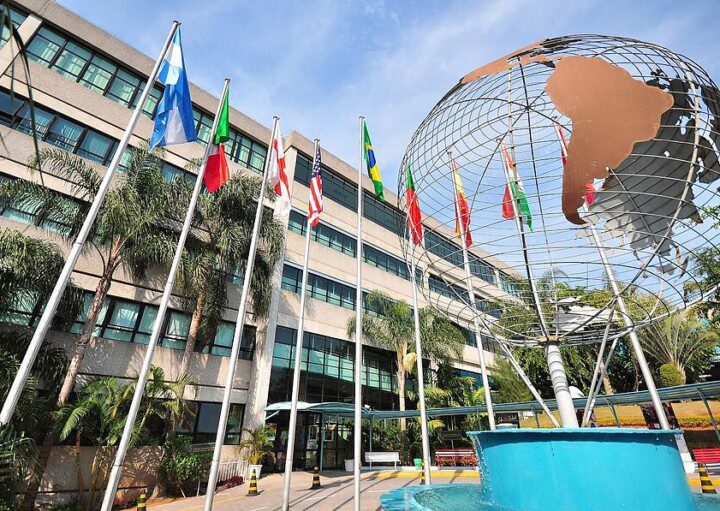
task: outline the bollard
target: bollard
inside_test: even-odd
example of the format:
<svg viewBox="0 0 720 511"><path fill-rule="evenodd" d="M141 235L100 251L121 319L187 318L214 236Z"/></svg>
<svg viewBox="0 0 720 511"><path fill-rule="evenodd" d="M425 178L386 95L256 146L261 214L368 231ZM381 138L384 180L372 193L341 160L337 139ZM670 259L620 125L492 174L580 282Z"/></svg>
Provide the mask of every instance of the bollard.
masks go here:
<svg viewBox="0 0 720 511"><path fill-rule="evenodd" d="M256 472L254 468L252 471L248 492L246 496L255 496L259 495L257 488L257 481Z"/></svg>
<svg viewBox="0 0 720 511"><path fill-rule="evenodd" d="M715 494L717 493L709 476L707 468L705 464L699 462L698 469L700 478L701 488L703 494Z"/></svg>
<svg viewBox="0 0 720 511"><path fill-rule="evenodd" d="M320 482L319 469L316 465L314 468L313 474L312 485L310 489L311 490L317 490L322 488Z"/></svg>
<svg viewBox="0 0 720 511"><path fill-rule="evenodd" d="M424 469L424 460L421 464L421 485L425 485L426 483L426 481Z"/></svg>
<svg viewBox="0 0 720 511"><path fill-rule="evenodd" d="M146 508L146 504L147 496L145 492L142 492L138 499L137 507L137 511L144 511Z"/></svg>

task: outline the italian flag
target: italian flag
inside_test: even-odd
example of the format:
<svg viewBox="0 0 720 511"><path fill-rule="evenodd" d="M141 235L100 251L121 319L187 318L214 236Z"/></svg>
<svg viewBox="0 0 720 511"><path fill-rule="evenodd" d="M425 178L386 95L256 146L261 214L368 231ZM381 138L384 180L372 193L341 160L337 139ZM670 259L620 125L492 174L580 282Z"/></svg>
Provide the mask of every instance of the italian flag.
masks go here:
<svg viewBox="0 0 720 511"><path fill-rule="evenodd" d="M465 247L469 247L473 244L470 227L470 209L467 201L462 182L458 169L453 159L450 159L452 169L456 195L456 209L455 213L456 219L456 227L455 231L458 236L462 236L463 232L465 236Z"/></svg>
<svg viewBox="0 0 720 511"><path fill-rule="evenodd" d="M229 122L229 94L225 94L219 116L214 138L211 145L206 165L204 177L204 182L208 192L212 193L219 189L230 178L228 165L225 152L224 143L229 140L230 131Z"/></svg>
<svg viewBox="0 0 720 511"><path fill-rule="evenodd" d="M531 212L523 186L515 165L506 147L502 144L502 158L504 169L508 176L509 185L506 184L502 205L502 216L506 219L514 219L516 210L520 213L521 219L524 218L528 227L532 230L532 217ZM515 207L513 207L513 196L515 199Z"/></svg>
<svg viewBox="0 0 720 511"><path fill-rule="evenodd" d="M410 166L408 163L406 170L406 203L408 207L408 227L412 235L412 239L415 246L422 242L423 235L423 231L421 215L421 211L419 205L419 200L415 190L414 183Z"/></svg>

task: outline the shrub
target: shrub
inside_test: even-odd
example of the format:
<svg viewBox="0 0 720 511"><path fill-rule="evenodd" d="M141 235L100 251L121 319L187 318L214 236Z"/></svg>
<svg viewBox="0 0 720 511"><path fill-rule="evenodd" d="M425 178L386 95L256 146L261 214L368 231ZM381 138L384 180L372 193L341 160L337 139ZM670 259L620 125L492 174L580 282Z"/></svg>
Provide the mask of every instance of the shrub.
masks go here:
<svg viewBox="0 0 720 511"><path fill-rule="evenodd" d="M200 481L208 475L212 457L212 451L192 451L190 437L180 436L167 439L164 445L164 453L159 468L158 476L160 481L165 484L168 494L185 496L184 488L187 483Z"/></svg>
<svg viewBox="0 0 720 511"><path fill-rule="evenodd" d="M685 378L681 371L673 364L663 364L660 368L660 378L662 387L668 387L677 386L685 384Z"/></svg>

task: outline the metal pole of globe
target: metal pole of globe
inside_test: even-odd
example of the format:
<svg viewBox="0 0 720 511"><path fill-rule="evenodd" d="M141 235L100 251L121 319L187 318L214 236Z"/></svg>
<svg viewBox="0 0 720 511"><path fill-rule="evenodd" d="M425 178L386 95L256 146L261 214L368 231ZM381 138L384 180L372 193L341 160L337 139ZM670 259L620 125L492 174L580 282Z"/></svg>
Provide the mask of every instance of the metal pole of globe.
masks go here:
<svg viewBox="0 0 720 511"><path fill-rule="evenodd" d="M481 369L481 374L484 390L484 394L487 408L490 430L496 430L495 420L486 365L485 352L482 339L480 325L477 316L478 312L475 298L466 240L465 226L461 218L461 213L458 198L458 189L455 177L455 163L452 157L452 152L448 151L447 153L450 160L453 177L452 181L454 187L456 215L460 232L460 244L462 248L468 298L471 309L474 333Z"/></svg>
<svg viewBox="0 0 720 511"><path fill-rule="evenodd" d="M125 130L91 205L87 215L69 253L59 277L45 307L7 396L0 413L0 424L8 424L12 417L25 384L63 295L81 253L82 249L107 194L113 177L119 166L123 153L128 145L145 101L155 82L161 64L180 24L180 21L173 21L170 31L150 74L136 107Z"/></svg>
<svg viewBox="0 0 720 511"><path fill-rule="evenodd" d="M362 286L362 243L363 221L363 174L362 169L364 162L364 141L363 137L364 125L364 117L360 116L359 147L358 178L358 186L357 235L357 265L357 283L355 311L356 315L354 372L355 382L354 390L355 398L354 421L354 465L353 469L354 489L354 511L360 511L361 493L361 455L362 419Z"/></svg>
<svg viewBox="0 0 720 511"><path fill-rule="evenodd" d="M233 386L234 375L239 353L246 312L246 308L249 293L264 205L265 192L267 179L273 153L273 144L278 128L279 119L276 115L273 119L268 155L265 162L249 251L245 272L237 318L228 366L223 398L208 482L204 510L211 511L216 487L221 453L225 435Z"/></svg>
<svg viewBox="0 0 720 511"><path fill-rule="evenodd" d="M531 267L525 233L520 212L517 207L515 194L512 184L515 177L510 175L509 162L502 162L507 186L510 191L514 221L521 241L524 263L532 295L542 334L546 338L545 349L547 362L554 393L560 416L562 426L568 428L575 428L579 426L572 398L569 389L569 385L566 372L563 364L558 341L550 336L545 320L542 309L536 281ZM508 124L508 134L510 141L510 152L514 153L514 140L513 133L511 88L512 82L512 67L508 71L508 114L507 118ZM511 154L514 162L514 154Z"/></svg>
<svg viewBox="0 0 720 511"><path fill-rule="evenodd" d="M206 146L202 161L188 207L179 239L165 286L149 342L148 343L128 414L125 423L123 432L106 488L101 509L105 511L111 511L115 496L122 472L122 465L129 447L137 415L139 411L152 362L154 352L161 335L166 312L169 305L176 276L181 261L185 243L190 230L198 198L202 190L207 161L217 127L220 112L229 87L230 80L226 78L215 115L210 138Z"/></svg>
<svg viewBox="0 0 720 511"><path fill-rule="evenodd" d="M302 357L302 352L304 332L304 315L307 290L309 254L312 225L306 219L306 231L302 282L300 296L298 328L296 338L295 354L291 403L284 477L283 499L282 510L287 511L290 507L290 490L294 456L294 449L298 410L298 405ZM319 141L315 138L313 155L317 155ZM316 161L314 156L313 169Z"/></svg>
<svg viewBox="0 0 720 511"><path fill-rule="evenodd" d="M422 351L418 296L417 285L415 279L416 271L415 246L414 244L411 253L411 277L413 293L413 305L414 327L415 347L418 378L418 396L420 408L421 434L425 481L426 484L431 484L430 455L429 435L428 432L424 385L424 374L422 364ZM408 242L412 243L412 235L409 235Z"/></svg>

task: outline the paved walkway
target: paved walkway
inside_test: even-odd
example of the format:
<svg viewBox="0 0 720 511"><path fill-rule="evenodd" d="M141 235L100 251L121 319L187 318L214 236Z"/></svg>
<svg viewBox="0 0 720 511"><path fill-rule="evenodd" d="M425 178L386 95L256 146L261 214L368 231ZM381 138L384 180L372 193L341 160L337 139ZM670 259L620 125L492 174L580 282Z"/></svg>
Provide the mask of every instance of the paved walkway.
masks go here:
<svg viewBox="0 0 720 511"><path fill-rule="evenodd" d="M312 483L312 472L293 472L291 496L291 509L299 511L303 510L324 511L344 511L353 509L353 478L351 473L329 471L323 473L321 477L322 490L308 490ZM283 474L271 474L262 477L258 483L259 496L247 497L248 483L216 494L213 511L280 511L282 506ZM420 484L419 476L414 472L376 471L362 474L361 511L380 511L379 498L381 494L395 488ZM204 495L163 504L154 504L151 500L148 507L152 511L203 511ZM477 483L479 479L474 471L457 470L433 473L433 482L452 483Z"/></svg>

